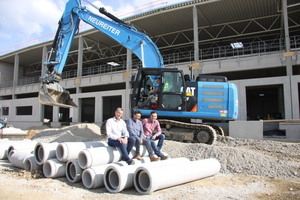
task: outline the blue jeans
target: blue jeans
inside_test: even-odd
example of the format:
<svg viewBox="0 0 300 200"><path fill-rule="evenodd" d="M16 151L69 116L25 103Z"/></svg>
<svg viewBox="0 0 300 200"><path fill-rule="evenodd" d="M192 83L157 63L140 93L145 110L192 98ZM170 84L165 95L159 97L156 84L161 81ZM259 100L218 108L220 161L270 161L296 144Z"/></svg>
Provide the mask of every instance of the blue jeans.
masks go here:
<svg viewBox="0 0 300 200"><path fill-rule="evenodd" d="M157 146L157 148L160 152L161 150L162 149L165 138L165 135L163 134L159 134L161 135L157 136L155 140L159 140ZM151 139L153 135L156 135L154 134L151 135L146 137L146 139L149 139L153 141L152 139Z"/></svg>
<svg viewBox="0 0 300 200"><path fill-rule="evenodd" d="M158 157L162 157L164 155L159 151L162 149L163 143L165 139L165 135L163 134L160 135L155 138L157 139L153 140L150 138L155 134L148 136L145 138L150 141L152 148L155 153ZM158 142L158 145L156 145L155 140L156 140L160 140Z"/></svg>
<svg viewBox="0 0 300 200"><path fill-rule="evenodd" d="M149 154L149 158L150 157L154 156L153 151L151 144L151 142L147 139L142 139L143 141L143 146L144 144ZM136 136L131 136L135 138L135 144L136 150L136 154L140 154L140 138Z"/></svg>
<svg viewBox="0 0 300 200"><path fill-rule="evenodd" d="M127 138L129 139L128 140L127 147L125 144L121 143L117 140L114 140L109 138L108 141L108 145L111 146L119 148L123 157L126 162L130 161L131 159L129 158L129 154L133 147L135 140L136 139L131 136Z"/></svg>

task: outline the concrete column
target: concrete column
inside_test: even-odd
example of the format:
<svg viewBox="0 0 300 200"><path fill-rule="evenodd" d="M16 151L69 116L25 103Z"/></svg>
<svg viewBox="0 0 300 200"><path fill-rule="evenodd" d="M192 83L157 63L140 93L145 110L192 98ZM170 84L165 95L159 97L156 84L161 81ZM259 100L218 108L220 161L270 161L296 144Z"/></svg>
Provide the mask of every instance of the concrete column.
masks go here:
<svg viewBox="0 0 300 200"><path fill-rule="evenodd" d="M13 89L12 94L13 92L12 98L15 99L16 99L14 90L16 90L14 89L18 86L19 70L19 54L16 54L14 60L14 67L13 82L13 87L12 91Z"/></svg>
<svg viewBox="0 0 300 200"><path fill-rule="evenodd" d="M48 51L46 46L43 46L42 59L42 63L41 67L42 65L41 72L41 76L42 78L45 73L45 65L43 63L47 61L47 53ZM44 118L45 106L42 104L41 103L39 108L40 110L39 114L40 112L40 121L43 122Z"/></svg>
<svg viewBox="0 0 300 200"><path fill-rule="evenodd" d="M291 77L291 82L293 87L292 88L292 96L293 112L293 119L299 119L300 117L300 108L299 101L300 101L299 97L298 84L300 81L300 77L298 76L295 76Z"/></svg>
<svg viewBox="0 0 300 200"><path fill-rule="evenodd" d="M73 112L72 110L73 114L72 119L72 124L75 124L81 121L81 115L80 117L81 111L80 113L81 109L81 99L77 96L79 95L73 95L72 97L74 101L74 103L79 107L77 108L72 108Z"/></svg>
<svg viewBox="0 0 300 200"><path fill-rule="evenodd" d="M95 111L96 109L95 116L95 120L96 124L98 122L102 122L103 120L103 96L101 95L96 95L95 100Z"/></svg>
<svg viewBox="0 0 300 200"><path fill-rule="evenodd" d="M59 107L55 106L53 106L53 119L51 120L53 120L51 124L54 123L54 124L59 122Z"/></svg>
<svg viewBox="0 0 300 200"><path fill-rule="evenodd" d="M78 56L77 73L77 78L75 79L76 91L77 93L81 93L80 85L82 76L82 72L83 56L83 38L81 35L78 40Z"/></svg>
<svg viewBox="0 0 300 200"><path fill-rule="evenodd" d="M124 97L124 101L125 105L123 106L122 104L122 106L124 110L124 118L127 119L131 117L130 102L131 85L130 81L132 73L132 54L131 50L127 49L127 55L126 72L124 74L125 83L126 83L125 93L125 97L123 96L121 97Z"/></svg>
<svg viewBox="0 0 300 200"><path fill-rule="evenodd" d="M291 76L288 76L285 82L284 83L283 93L284 103L285 115L285 119L293 119L293 113L292 96L292 90L293 92L291 85Z"/></svg>
<svg viewBox="0 0 300 200"><path fill-rule="evenodd" d="M47 55L48 51L46 46L43 46L42 55L42 62L41 75L42 77L45 73L45 65L44 64L47 60Z"/></svg>
<svg viewBox="0 0 300 200"><path fill-rule="evenodd" d="M293 75L292 66L292 59L291 61L292 56L290 53L290 41L289 32L288 17L287 4L287 0L282 0L282 15L284 24L285 40L285 50L284 57L286 57L286 73L289 78L290 90L291 92L292 88L291 81L291 76ZM289 102L290 103L288 103L291 110L293 110L292 98L292 94L289 95L291 96L288 96L284 99ZM293 113L291 117L293 120L294 118ZM286 118L288 117L287 115Z"/></svg>
<svg viewBox="0 0 300 200"><path fill-rule="evenodd" d="M194 39L194 63L199 63L199 47L198 30L198 17L197 10L196 6L193 6L193 23ZM195 79L197 75L202 73L201 66L200 68L196 67L198 68L194 68L194 74L195 78L194 76ZM192 76L191 78L193 78Z"/></svg>
<svg viewBox="0 0 300 200"><path fill-rule="evenodd" d="M78 94L82 92L81 85L82 74L83 60L83 38L81 35L78 40L78 56L77 73L77 78L75 79L75 83L74 83L76 87L76 94ZM81 120L81 100L76 97L73 96L73 100L79 108L73 109L73 122L80 122Z"/></svg>
<svg viewBox="0 0 300 200"><path fill-rule="evenodd" d="M77 77L81 77L82 75L82 71L83 55L83 37L81 36L79 36L78 45L78 57L77 72Z"/></svg>

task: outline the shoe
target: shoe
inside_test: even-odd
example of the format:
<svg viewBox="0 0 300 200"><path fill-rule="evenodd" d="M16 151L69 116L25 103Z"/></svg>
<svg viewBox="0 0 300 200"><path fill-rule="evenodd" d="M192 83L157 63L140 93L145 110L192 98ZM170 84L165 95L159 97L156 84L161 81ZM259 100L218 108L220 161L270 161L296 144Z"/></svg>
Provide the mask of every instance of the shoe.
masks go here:
<svg viewBox="0 0 300 200"><path fill-rule="evenodd" d="M155 161L159 161L161 159L158 157L153 156L151 157L150 158L151 163L152 162Z"/></svg>
<svg viewBox="0 0 300 200"><path fill-rule="evenodd" d="M135 158L138 160L142 160L142 156L141 158L140 154L137 154Z"/></svg>
<svg viewBox="0 0 300 200"><path fill-rule="evenodd" d="M135 163L135 161L131 159L132 160L130 160L126 163L129 165L134 165Z"/></svg>
<svg viewBox="0 0 300 200"><path fill-rule="evenodd" d="M165 156L165 155L161 157L161 160L166 160L170 157L169 156Z"/></svg>

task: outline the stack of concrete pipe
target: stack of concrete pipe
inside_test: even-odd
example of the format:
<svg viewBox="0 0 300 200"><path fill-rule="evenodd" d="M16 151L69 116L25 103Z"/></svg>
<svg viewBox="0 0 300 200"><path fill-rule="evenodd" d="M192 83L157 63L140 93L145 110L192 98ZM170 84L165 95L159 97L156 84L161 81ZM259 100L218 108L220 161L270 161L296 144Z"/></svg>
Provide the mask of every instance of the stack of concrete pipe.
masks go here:
<svg viewBox="0 0 300 200"><path fill-rule="evenodd" d="M189 162L189 159L185 158L173 158L175 159L170 159L162 161L156 162L148 162L142 165L119 166L120 165L111 165L106 168L104 174L104 183L106 188L109 192L114 193L120 192L126 188L130 188L134 186L134 174L137 168L142 166L147 167L156 166L160 166L169 165L169 168L172 165Z"/></svg>
<svg viewBox="0 0 300 200"><path fill-rule="evenodd" d="M8 155L8 150L10 146L10 150L17 150L22 151L22 149L26 148L27 145L30 145L31 147L31 144L35 145L36 143L36 142L29 140L15 140L17 141L5 139L1 139L0 142L0 160L6 160Z"/></svg>
<svg viewBox="0 0 300 200"><path fill-rule="evenodd" d="M121 161L122 156L118 149L107 145L107 142L100 141L92 142L82 142L48 143L34 142L29 140L21 141L0 140L0 159L9 159L12 165L31 171L42 170L45 177L51 178L66 177L69 182L75 183L81 181L86 188L91 189L105 186L108 191L112 193L116 193L128 188L133 187L141 194L149 194L157 190L192 181L215 175L220 171L220 163L215 159L208 159L196 161L190 161L186 158L179 158L169 159L164 161L150 162L145 146L141 145L141 151L142 161L135 160L135 165L128 166L126 162ZM129 155L134 158L136 153L134 148Z"/></svg>

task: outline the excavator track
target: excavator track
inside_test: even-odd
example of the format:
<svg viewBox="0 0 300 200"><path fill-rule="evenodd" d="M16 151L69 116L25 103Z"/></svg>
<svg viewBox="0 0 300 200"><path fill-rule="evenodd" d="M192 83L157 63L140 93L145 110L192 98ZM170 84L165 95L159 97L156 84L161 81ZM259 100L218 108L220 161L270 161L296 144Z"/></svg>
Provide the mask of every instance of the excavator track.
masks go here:
<svg viewBox="0 0 300 200"><path fill-rule="evenodd" d="M198 124L182 122L166 119L159 119L160 124L165 127L166 131L165 130L163 131L166 136L166 139L185 142L188 142L203 143L212 145L216 141L218 132L220 134L224 133L221 127L214 125L213 126L204 124Z"/></svg>
<svg viewBox="0 0 300 200"><path fill-rule="evenodd" d="M212 124L205 124L211 126L213 128L214 128L217 133L217 135L224 136L225 136L224 130L219 126Z"/></svg>

